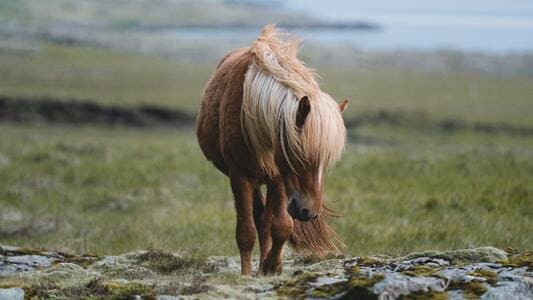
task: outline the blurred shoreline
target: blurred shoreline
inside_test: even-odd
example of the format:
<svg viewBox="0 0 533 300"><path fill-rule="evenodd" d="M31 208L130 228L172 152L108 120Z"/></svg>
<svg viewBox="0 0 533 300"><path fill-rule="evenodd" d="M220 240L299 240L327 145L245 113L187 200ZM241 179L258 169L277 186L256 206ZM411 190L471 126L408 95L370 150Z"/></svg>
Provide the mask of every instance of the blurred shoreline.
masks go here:
<svg viewBox="0 0 533 300"><path fill-rule="evenodd" d="M214 64L225 54L233 49L249 45L257 35L263 25L272 21L304 40L301 57L312 66L326 65L365 69L394 68L436 72L463 71L497 75L533 75L533 51L495 51L496 48L487 47L486 51L456 49L430 46L438 42L438 36L432 37L433 31L418 32L412 46L394 46L395 40L406 40L405 35L411 34L395 27L383 27L378 23L363 20L341 19L336 21L317 18L304 10L297 11L289 5L276 1L208 1L162 0L155 5L149 1L119 2L93 1L81 3L74 3L67 1L35 1L23 0L15 2L8 2L0 4L0 51L25 53L38 51L47 44L107 49L118 52L153 55L181 62ZM469 40L468 36L462 36L462 40Z"/></svg>
<svg viewBox="0 0 533 300"><path fill-rule="evenodd" d="M68 47L85 47L111 50L115 52L138 54L162 57L178 62L214 64L226 53L236 48L248 46L258 34L262 26L272 21L276 22L284 29L303 39L301 58L311 66L339 66L367 70L387 68L435 72L462 71L505 76L533 76L533 51L496 51L488 46L486 51L465 51L448 47L432 47L432 32L418 32L414 44L409 47L394 47L394 40L405 40L404 35L409 33L395 27L383 27L378 23L361 20L344 20L330 21L319 19L275 1L266 3L250 1L206 1L162 0L153 5L148 1L138 1L129 3L98 1L92 1L82 4L65 1L36 1L23 0L16 2L8 2L0 4L0 52L24 54L36 52L50 44Z"/></svg>

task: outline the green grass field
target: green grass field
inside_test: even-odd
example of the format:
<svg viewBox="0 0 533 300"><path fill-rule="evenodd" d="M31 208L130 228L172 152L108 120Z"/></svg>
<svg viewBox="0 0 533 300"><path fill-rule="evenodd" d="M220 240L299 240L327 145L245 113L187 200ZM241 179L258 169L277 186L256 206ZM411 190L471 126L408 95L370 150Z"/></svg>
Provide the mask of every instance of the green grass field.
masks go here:
<svg viewBox="0 0 533 300"><path fill-rule="evenodd" d="M227 179L203 159L192 130L75 127L61 125L0 123L0 243L37 247L45 247L82 252L115 253L152 247L170 250L197 251L211 255L233 255L238 253L233 237L235 224L232 198ZM396 254L429 249L448 249L488 245L529 249L533 248L533 136L478 132L474 130L438 130L433 128L393 126L376 124L352 128L344 158L328 173L325 196L330 207L343 213L344 217L332 220L333 226L347 244L346 252L355 255L378 253ZM214 66L185 65L159 58L111 53L101 50L43 45L40 51L23 55L6 52L0 54L0 95L15 96L88 99L107 104L132 105L147 103L196 112L201 91ZM347 113L348 118L375 111L405 112L433 121L449 118L466 122L504 123L519 126L533 126L533 78L494 77L472 74L434 74L430 73L344 70L324 67L319 69L325 90L340 98L346 96L353 99Z"/></svg>
<svg viewBox="0 0 533 300"><path fill-rule="evenodd" d="M122 54L82 47L63 47L44 43L37 52L18 54L0 51L0 94L9 96L48 97L64 99L87 99L107 104L130 105L145 103L197 112L199 106L199 98L205 83L217 64L199 65L178 63L157 57ZM419 73L411 71L385 70L356 70L328 67L321 67L316 70L320 74L322 87L339 101L350 97L351 103L346 114L348 118L380 110L413 113L437 120L449 118L476 122L503 122L511 124L533 126L533 100L533 77L497 77L485 75L460 73Z"/></svg>

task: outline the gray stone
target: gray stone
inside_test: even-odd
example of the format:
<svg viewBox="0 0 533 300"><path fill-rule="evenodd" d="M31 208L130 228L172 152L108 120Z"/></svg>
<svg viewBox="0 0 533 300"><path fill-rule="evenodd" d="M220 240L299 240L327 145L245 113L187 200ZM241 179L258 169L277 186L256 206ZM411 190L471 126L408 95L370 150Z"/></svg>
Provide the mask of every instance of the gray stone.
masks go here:
<svg viewBox="0 0 533 300"><path fill-rule="evenodd" d="M8 288L6 289L0 288L0 300L23 300L24 298L24 290L20 288Z"/></svg>
<svg viewBox="0 0 533 300"><path fill-rule="evenodd" d="M16 264L21 265L26 265L33 268L44 268L49 267L53 264L52 263L56 261L56 259L54 258L38 255L24 255L20 256L16 256L8 257L5 259L6 263Z"/></svg>
<svg viewBox="0 0 533 300"><path fill-rule="evenodd" d="M446 282L441 279L433 277L412 277L395 273L388 273L383 280L379 282L371 289L374 294L378 295L380 299L396 299L403 295L407 295L415 293L443 292L446 288Z"/></svg>
<svg viewBox="0 0 533 300"><path fill-rule="evenodd" d="M520 282L512 281L507 281L499 283L496 287L490 287L487 292L482 295L481 299L491 300L502 299L510 299L510 298L518 300L529 300L533 299L533 278L529 277L524 277Z"/></svg>
<svg viewBox="0 0 533 300"><path fill-rule="evenodd" d="M25 272L33 270L37 268L46 268L51 266L56 260L55 258L37 255L21 255L19 256L8 256L3 258L0 262L0 277L5 277L20 272Z"/></svg>

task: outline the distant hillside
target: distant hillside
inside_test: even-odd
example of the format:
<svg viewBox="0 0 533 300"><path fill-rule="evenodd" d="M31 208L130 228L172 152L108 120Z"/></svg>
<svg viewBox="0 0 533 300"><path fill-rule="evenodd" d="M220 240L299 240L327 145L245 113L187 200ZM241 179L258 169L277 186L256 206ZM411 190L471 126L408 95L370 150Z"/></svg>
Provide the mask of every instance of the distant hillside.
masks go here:
<svg viewBox="0 0 533 300"><path fill-rule="evenodd" d="M225 26L232 25L261 26L268 22L276 22L293 25L302 25L314 23L315 21L301 14L286 11L275 2L239 1L189 0L136 0L120 1L98 0L45 0L41 1L27 0L0 0L0 20L4 22L14 22L25 25L46 26L64 25L105 27L110 28L168 27L191 26Z"/></svg>

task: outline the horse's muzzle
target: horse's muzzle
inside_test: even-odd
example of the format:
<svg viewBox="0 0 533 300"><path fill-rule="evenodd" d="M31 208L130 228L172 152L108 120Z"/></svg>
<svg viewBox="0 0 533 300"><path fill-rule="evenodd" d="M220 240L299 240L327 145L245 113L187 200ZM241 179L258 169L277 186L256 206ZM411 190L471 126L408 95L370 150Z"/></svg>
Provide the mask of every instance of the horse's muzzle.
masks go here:
<svg viewBox="0 0 533 300"><path fill-rule="evenodd" d="M300 199L296 197L291 197L290 201L289 199L288 211L292 218L302 221L308 221L314 219L319 215L308 208L302 207Z"/></svg>

